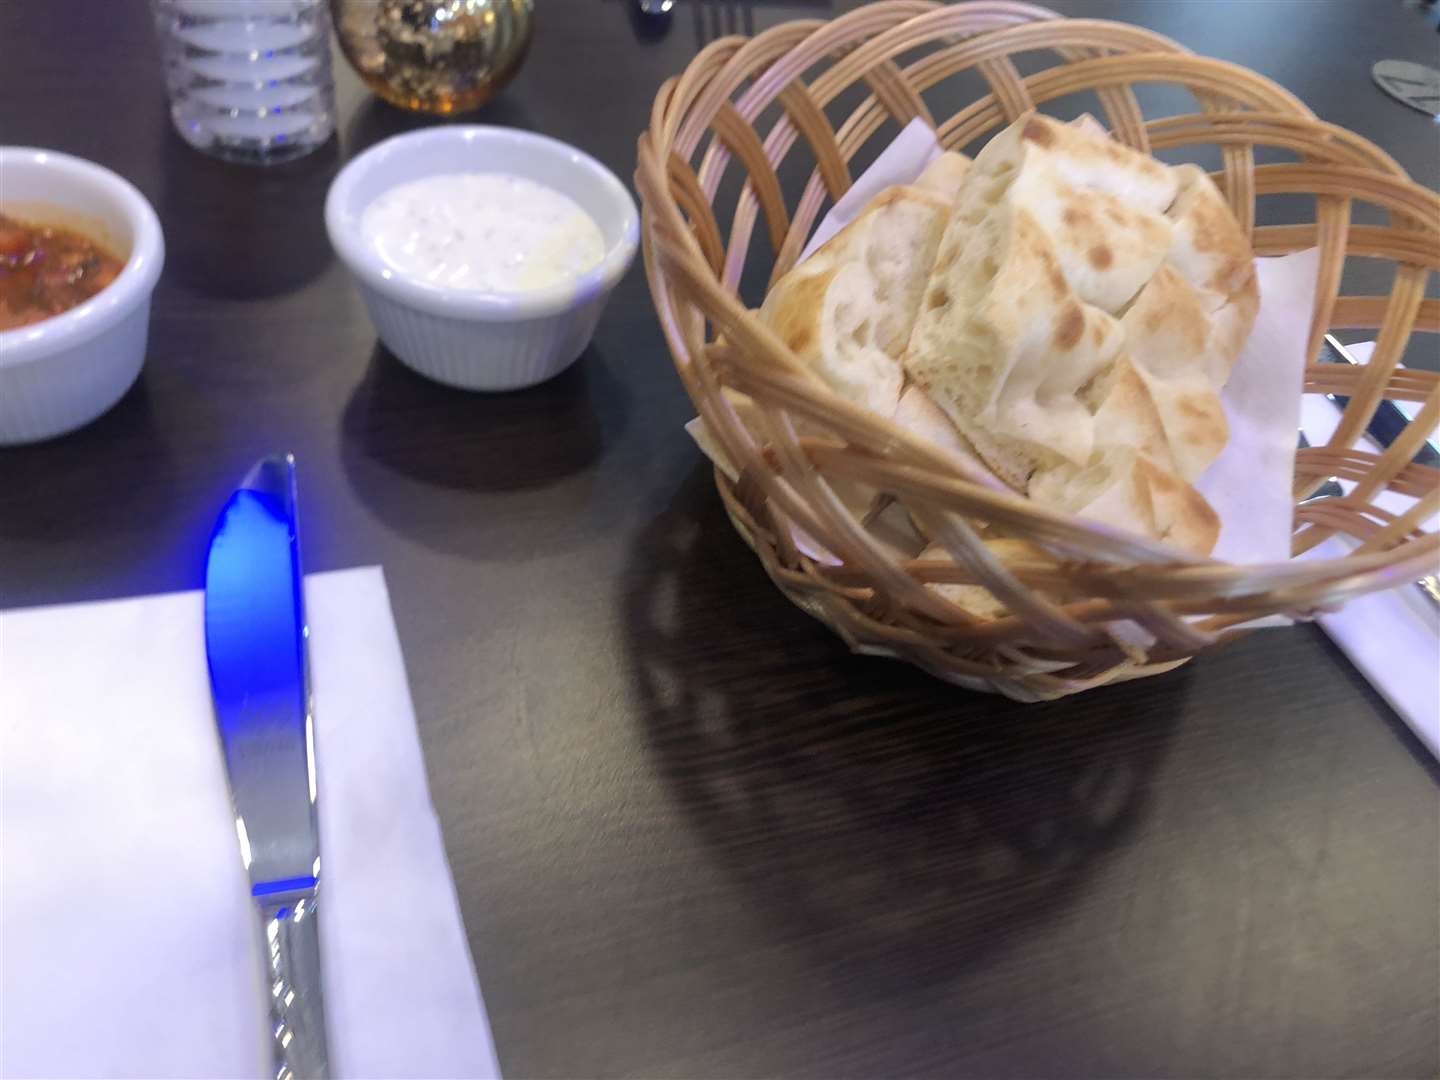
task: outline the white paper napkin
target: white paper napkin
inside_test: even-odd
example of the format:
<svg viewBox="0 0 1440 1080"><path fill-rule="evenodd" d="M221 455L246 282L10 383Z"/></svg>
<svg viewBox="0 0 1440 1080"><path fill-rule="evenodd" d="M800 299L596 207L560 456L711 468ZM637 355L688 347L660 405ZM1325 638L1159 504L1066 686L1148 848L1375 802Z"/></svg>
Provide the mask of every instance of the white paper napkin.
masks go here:
<svg viewBox="0 0 1440 1080"><path fill-rule="evenodd" d="M256 1077L270 1075L258 932L240 859L211 708L203 641L203 595L194 592L0 614L0 1074L11 1077ZM332 1072L338 1077L495 1077L499 1071L426 780L400 647L379 567L316 575L305 581L317 730L323 872L320 927Z"/></svg>
<svg viewBox="0 0 1440 1080"><path fill-rule="evenodd" d="M1310 325L1319 261L1319 250L1311 249L1280 257L1254 260L1261 300L1254 328L1222 391L1221 404L1229 426L1229 438L1223 450L1194 483L1221 518L1221 530L1212 557L1233 563L1284 562L1290 558L1294 519L1292 488L1305 363L1305 330Z"/></svg>
<svg viewBox="0 0 1440 1080"><path fill-rule="evenodd" d="M1318 617L1318 623L1435 756L1440 757L1440 628L1440 609L1415 587L1406 585L1350 600L1340 611ZM1342 414L1327 398L1311 394L1304 397L1300 423L1308 441L1317 447L1326 444L1337 427ZM1336 536L1324 542L1303 557L1330 558L1343 556L1355 544L1349 538ZM1398 515L1406 512L1415 500L1397 493L1383 490L1374 499L1375 504ZM1358 360L1367 361L1374 343L1362 343L1346 347ZM1353 445L1376 453L1380 447L1363 433ZM1350 491L1354 483L1341 479L1342 490ZM1432 517L1423 527L1433 530L1438 522Z"/></svg>

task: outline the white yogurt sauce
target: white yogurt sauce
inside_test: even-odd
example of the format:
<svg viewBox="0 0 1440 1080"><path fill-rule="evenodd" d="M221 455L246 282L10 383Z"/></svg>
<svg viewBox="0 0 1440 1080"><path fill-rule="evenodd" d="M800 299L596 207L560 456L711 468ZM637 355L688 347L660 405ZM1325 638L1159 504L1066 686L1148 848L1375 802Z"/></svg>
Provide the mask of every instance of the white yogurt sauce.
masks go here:
<svg viewBox="0 0 1440 1080"><path fill-rule="evenodd" d="M457 173L431 176L402 184L381 194L363 210L361 233L392 269L445 287L491 293L517 293L543 288L577 277L597 265L604 256L604 240L598 225L576 202L552 188L520 176L502 173Z"/></svg>

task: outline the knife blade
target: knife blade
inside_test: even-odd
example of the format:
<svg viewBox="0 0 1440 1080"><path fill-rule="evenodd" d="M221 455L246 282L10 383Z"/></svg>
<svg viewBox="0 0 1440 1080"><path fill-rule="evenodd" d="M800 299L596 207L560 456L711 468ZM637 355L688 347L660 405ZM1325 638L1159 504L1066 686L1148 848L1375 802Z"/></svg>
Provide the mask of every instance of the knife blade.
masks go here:
<svg viewBox="0 0 1440 1080"><path fill-rule="evenodd" d="M250 470L222 509L211 538L206 566L204 612L206 648L216 721L227 770L241 858L247 871L264 941L273 1057L277 1080L329 1076L317 927L320 869L315 758L299 548L294 458L286 455L262 459Z"/></svg>
<svg viewBox="0 0 1440 1080"><path fill-rule="evenodd" d="M1403 411L1390 399L1381 399L1365 430L1382 450L1389 447L1404 430L1410 421ZM1318 358L1320 362L1326 362L1362 366L1342 343L1327 333L1321 341ZM1440 466L1440 450L1432 438L1422 442L1413 459L1418 464L1434 467ZM1327 398L1343 412L1350 400L1346 395L1327 394Z"/></svg>

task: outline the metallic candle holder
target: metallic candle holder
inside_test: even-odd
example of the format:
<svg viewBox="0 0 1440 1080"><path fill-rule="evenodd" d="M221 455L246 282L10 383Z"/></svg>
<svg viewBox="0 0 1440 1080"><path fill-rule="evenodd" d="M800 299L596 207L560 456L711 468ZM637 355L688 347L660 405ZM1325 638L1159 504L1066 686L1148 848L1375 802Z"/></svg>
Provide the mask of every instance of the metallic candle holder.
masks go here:
<svg viewBox="0 0 1440 1080"><path fill-rule="evenodd" d="M344 55L370 89L392 104L414 111L442 115L473 110L486 102L516 74L526 54L533 34L533 0L330 0L333 19Z"/></svg>

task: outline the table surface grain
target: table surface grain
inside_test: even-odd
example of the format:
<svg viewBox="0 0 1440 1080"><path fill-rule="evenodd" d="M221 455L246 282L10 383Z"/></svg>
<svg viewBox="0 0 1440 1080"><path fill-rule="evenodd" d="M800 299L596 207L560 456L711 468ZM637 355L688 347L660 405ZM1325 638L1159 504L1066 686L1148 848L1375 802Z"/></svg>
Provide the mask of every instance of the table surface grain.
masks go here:
<svg viewBox="0 0 1440 1080"><path fill-rule="evenodd" d="M309 569L383 564L408 665L431 784L502 1066L508 1077L1031 1076L1420 1077L1440 1071L1440 839L1435 768L1382 702L1314 627L1258 634L1169 675L1037 706L955 691L893 662L858 658L778 595L727 523L700 458L680 428L689 414L637 267L622 284L582 362L547 385L511 396L468 396L421 381L382 350L323 234L324 190L342 162L382 137L421 123L370 98L340 63L338 138L312 158L264 172L220 164L193 153L170 131L149 20L142 2L0 2L0 140L79 153L129 176L158 208L169 246L142 379L111 413L73 437L0 454L0 607L199 587L212 515L253 458L284 446L301 462ZM1434 124L1388 100L1368 80L1370 63L1385 56L1437 63L1437 36L1421 14L1388 0L1114 3L1055 4L1066 14L1127 19L1276 78L1328 119L1367 134L1430 186L1440 173ZM656 86L719 32L832 13L826 3L679 3L668 35L647 40L617 0L538 0L538 38L520 77L478 120L540 130L588 149L626 179Z"/></svg>

